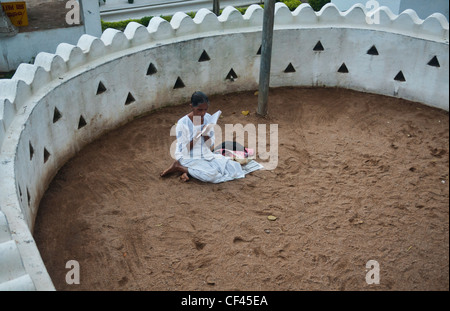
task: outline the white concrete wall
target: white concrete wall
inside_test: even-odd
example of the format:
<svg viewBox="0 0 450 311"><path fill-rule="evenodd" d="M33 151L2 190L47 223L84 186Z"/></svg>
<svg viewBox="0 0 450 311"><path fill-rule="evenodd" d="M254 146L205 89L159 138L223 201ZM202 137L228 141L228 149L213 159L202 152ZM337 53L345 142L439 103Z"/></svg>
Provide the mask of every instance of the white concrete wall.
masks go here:
<svg viewBox="0 0 450 311"><path fill-rule="evenodd" d="M378 6L385 6L389 8L394 14L399 14L408 9L413 9L420 18L424 19L434 13L440 13L444 15L449 20L449 0L380 0L376 0ZM331 0L331 3L335 4L341 11L345 11L349 9L356 4L361 4L368 7L369 10L374 8L373 1L365 0Z"/></svg>
<svg viewBox="0 0 450 311"><path fill-rule="evenodd" d="M81 0L80 10L82 23L78 26L42 30L38 31L20 32L14 36L0 38L0 71L7 72L14 70L22 63L32 63L39 52L54 52L59 43L64 42L72 44L76 44L80 36L84 34L89 34L95 36L101 36L101 26L98 2L94 1ZM67 11L69 13L70 7Z"/></svg>
<svg viewBox="0 0 450 311"><path fill-rule="evenodd" d="M243 16L230 6L218 17L206 9L200 10L194 20L183 13L177 13L169 23L160 18L153 18L148 27L131 22L123 33L112 29L106 30L100 38L83 34L76 45L61 43L54 54L40 52L34 65L21 64L12 80L0 80L0 208L6 217L10 231L20 253L26 273L38 290L53 289L52 284L33 239L32 232L39 202L46 188L60 167L86 144L108 131L143 113L162 106L188 101L193 91L200 89L210 95L214 94L257 89L259 74L260 57L257 53L261 42L262 9L255 4ZM413 11L394 16L387 8L380 8L380 24L367 24L363 6L355 6L350 11L342 13L332 4L328 4L319 12L314 12L309 5L303 4L292 13L284 4L277 3L276 9L271 86L334 86L404 98L449 111L449 32L447 20L439 13L420 21ZM224 79L232 68L239 77L233 81ZM197 61L204 50L211 59L205 62ZM397 81L393 79L401 70L407 81ZM178 76L186 87L173 89ZM439 62L439 67L427 65L435 55ZM290 62L297 71L290 73L283 72ZM152 63L158 71L147 76L147 69ZM323 44L324 51L312 50L319 40ZM63 115L58 121L53 121L55 108ZM349 73L336 72L343 63L347 66ZM374 45L379 55L368 55L367 51ZM86 126L78 128L81 115L86 120ZM97 95L100 82L107 90ZM130 103L125 102L129 93L136 100Z"/></svg>
<svg viewBox="0 0 450 311"><path fill-rule="evenodd" d="M84 26L74 26L76 27L51 29L32 32L21 32L12 37L0 38L0 71L7 72L14 70L22 63L32 63L39 52L53 52L56 48L63 40L73 44L75 44L80 36L84 34Z"/></svg>

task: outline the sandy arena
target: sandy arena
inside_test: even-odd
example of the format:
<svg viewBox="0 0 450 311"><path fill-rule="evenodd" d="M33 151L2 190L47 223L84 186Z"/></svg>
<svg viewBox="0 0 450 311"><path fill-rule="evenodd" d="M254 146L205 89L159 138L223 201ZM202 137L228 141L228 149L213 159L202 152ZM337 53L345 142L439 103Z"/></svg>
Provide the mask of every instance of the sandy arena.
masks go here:
<svg viewBox="0 0 450 311"><path fill-rule="evenodd" d="M168 133L176 121L191 110L187 105L163 108L141 117L91 143L60 169L40 203L34 235L44 261L57 290L257 290L279 291L300 290L449 290L449 116L447 112L399 99L335 88L275 88L270 91L269 117L263 119L256 115L257 100L254 91L212 96L209 112L223 111L219 124L278 124L279 156L277 169L256 171L241 179L219 184L208 184L195 180L181 182L176 175L160 178L158 174L171 163L169 148L175 138ZM66 284L66 262L70 260L78 260L82 277L79 285ZM376 260L380 266L380 284L366 284L366 262ZM278 217L275 221L268 220L269 214ZM242 112L246 110L251 111L247 117Z"/></svg>

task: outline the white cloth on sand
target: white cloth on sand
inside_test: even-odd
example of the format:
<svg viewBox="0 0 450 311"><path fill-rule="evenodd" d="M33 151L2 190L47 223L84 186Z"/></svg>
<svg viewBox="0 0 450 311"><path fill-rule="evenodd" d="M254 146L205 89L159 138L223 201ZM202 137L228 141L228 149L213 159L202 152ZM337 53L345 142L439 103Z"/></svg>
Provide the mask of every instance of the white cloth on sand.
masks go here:
<svg viewBox="0 0 450 311"><path fill-rule="evenodd" d="M240 164L230 159L219 154L214 154L205 142L203 136L197 141L191 150L189 150L189 144L192 140L194 136L198 134L211 120L211 115L207 112L204 117L204 121L202 125L195 125L187 115L181 118L177 123L176 129L177 139L175 157L183 166L188 168L189 175L204 182L219 183L245 177L245 173ZM208 134L211 141L213 147L215 139L213 126Z"/></svg>

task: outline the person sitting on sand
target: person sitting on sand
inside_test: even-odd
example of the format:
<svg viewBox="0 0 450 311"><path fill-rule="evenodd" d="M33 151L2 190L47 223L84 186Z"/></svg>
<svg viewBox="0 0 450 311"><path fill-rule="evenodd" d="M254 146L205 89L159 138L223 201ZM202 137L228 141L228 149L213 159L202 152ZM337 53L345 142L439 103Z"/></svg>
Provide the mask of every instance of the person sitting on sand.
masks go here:
<svg viewBox="0 0 450 311"><path fill-rule="evenodd" d="M245 174L242 169L240 164L230 159L219 154L215 154L210 150L214 144L214 124L211 123L212 116L207 112L210 103L207 96L202 92L197 91L192 94L190 106L193 111L178 120L176 127L177 143L176 142L175 161L159 175L163 177L175 172L183 173L180 178L183 182L189 180L189 176L195 178L204 182L219 183L239 178L244 178ZM207 127L203 135L199 135L205 128Z"/></svg>

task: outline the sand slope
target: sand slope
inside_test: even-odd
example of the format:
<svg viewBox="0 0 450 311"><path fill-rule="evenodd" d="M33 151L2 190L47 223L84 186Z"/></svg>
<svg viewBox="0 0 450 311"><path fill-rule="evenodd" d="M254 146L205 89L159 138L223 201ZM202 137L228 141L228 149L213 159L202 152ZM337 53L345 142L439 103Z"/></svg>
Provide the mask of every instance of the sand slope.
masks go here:
<svg viewBox="0 0 450 311"><path fill-rule="evenodd" d="M175 175L162 179L157 175L170 164L169 148L175 137L168 136L171 126L190 109L187 105L165 108L135 120L92 143L60 170L42 200L36 222L35 238L57 290L449 290L449 116L446 112L403 100L339 89L317 88L277 88L270 91L269 118L263 119L256 116L257 98L252 91L211 97L211 113L222 110L221 124L271 123L279 125L279 161L276 170L253 172L244 179L218 184L207 184L194 180L182 184ZM81 285L68 285L65 281L67 260L78 260L81 268ZM366 262L375 259L380 263L380 284L366 284ZM268 220L267 215L276 215L277 221ZM243 116L241 110L249 110L251 115Z"/></svg>

